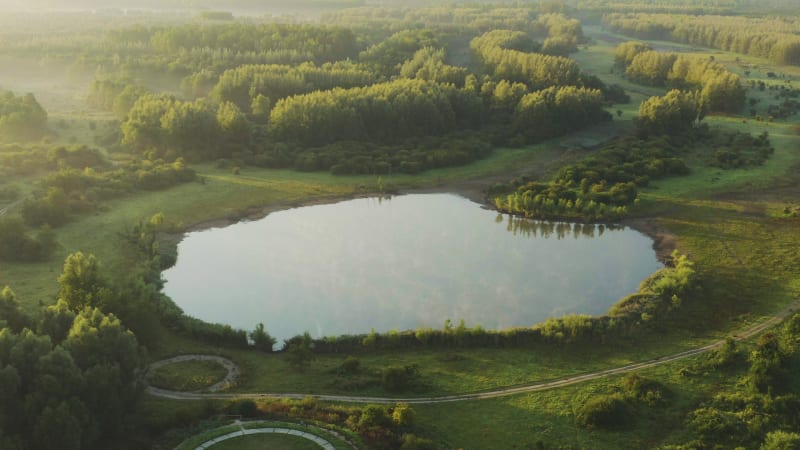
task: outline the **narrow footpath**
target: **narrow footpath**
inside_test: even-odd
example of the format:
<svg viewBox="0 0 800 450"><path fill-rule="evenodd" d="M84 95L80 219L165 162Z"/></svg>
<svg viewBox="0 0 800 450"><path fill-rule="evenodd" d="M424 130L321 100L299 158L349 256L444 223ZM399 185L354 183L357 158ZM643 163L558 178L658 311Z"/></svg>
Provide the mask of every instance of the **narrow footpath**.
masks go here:
<svg viewBox="0 0 800 450"><path fill-rule="evenodd" d="M311 397L325 401L355 403L393 404L397 403L422 404L433 404L504 397L519 394L543 391L572 385L584 382L658 366L697 355L709 352L723 345L725 341L718 341L701 347L647 361L580 375L567 377L556 380L516 387L503 388L485 392L471 393L445 396L402 398L332 395L321 395L298 393L229 393L207 392L181 392L149 387L146 392L154 396L176 400L235 399L283 398L300 399ZM744 330L732 337L737 340L744 340L752 337L781 322L800 308L800 298L767 320ZM203 355L184 355L186 360L198 357L207 358ZM225 367L236 367L232 361L226 360ZM152 364L164 366L164 360Z"/></svg>

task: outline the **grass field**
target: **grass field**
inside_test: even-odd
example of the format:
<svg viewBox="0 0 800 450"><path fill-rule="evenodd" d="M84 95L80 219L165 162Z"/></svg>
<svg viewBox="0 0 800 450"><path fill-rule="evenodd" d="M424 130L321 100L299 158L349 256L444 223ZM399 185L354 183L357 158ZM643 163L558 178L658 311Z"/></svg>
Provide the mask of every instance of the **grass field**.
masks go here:
<svg viewBox="0 0 800 450"><path fill-rule="evenodd" d="M181 391L194 391L209 387L224 379L227 374L227 369L216 362L203 360L187 361L173 363L150 370L147 374L147 382L153 386L165 389Z"/></svg>
<svg viewBox="0 0 800 450"><path fill-rule="evenodd" d="M212 450L261 450L265 449L276 450L317 450L321 447L314 442L306 439L294 436L271 434L261 434L241 437L225 441L208 448Z"/></svg>

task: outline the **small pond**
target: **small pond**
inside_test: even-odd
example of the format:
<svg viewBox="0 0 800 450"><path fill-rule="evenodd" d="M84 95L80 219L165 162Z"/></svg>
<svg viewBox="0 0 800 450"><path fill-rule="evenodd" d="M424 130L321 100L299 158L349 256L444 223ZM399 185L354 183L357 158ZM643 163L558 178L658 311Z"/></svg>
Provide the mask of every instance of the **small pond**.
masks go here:
<svg viewBox="0 0 800 450"><path fill-rule="evenodd" d="M302 207L272 213L262 219L187 234L178 247L178 264L163 273L166 293L190 316L249 330L262 321L268 332L280 341L308 330L314 337L410 329L421 327L440 328L446 319L492 329L533 325L546 319L572 313L600 315L623 296L636 291L639 282L660 267L649 237L629 228L532 221L498 214L460 196L448 194L413 194L384 199L362 198L331 204Z"/></svg>

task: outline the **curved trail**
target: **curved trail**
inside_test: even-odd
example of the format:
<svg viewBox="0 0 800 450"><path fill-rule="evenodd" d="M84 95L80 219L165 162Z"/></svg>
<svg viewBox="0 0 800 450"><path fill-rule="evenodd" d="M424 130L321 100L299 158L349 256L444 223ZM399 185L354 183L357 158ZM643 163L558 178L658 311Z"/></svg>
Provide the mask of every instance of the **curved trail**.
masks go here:
<svg viewBox="0 0 800 450"><path fill-rule="evenodd" d="M146 391L152 395L164 398L178 400L282 398L300 399L310 397L325 401L356 403L392 404L402 402L412 404L431 404L484 399L503 397L517 394L543 391L639 370L661 365L711 351L723 345L724 341L718 341L708 345L647 361L590 373L522 386L496 389L492 391L432 397L399 398L291 393L232 393L228 394L192 392L179 392L150 387ZM800 308L800 298L772 317L733 336L736 341L750 338L779 323Z"/></svg>

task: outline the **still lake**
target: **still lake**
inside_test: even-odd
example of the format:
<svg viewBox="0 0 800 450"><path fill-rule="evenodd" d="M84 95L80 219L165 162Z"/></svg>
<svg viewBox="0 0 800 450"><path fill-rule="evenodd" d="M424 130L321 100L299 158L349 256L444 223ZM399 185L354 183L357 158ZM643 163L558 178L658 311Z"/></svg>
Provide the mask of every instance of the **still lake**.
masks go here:
<svg viewBox="0 0 800 450"><path fill-rule="evenodd" d="M661 267L648 237L629 228L532 221L498 214L460 196L449 194L414 194L383 199L364 198L273 212L261 219L187 234L178 246L178 264L163 273L166 293L190 316L249 330L262 321L270 334L280 341L308 330L315 337L410 329L421 327L440 328L446 319L492 329L525 326L570 313L601 315L620 298L635 291L640 281Z"/></svg>

